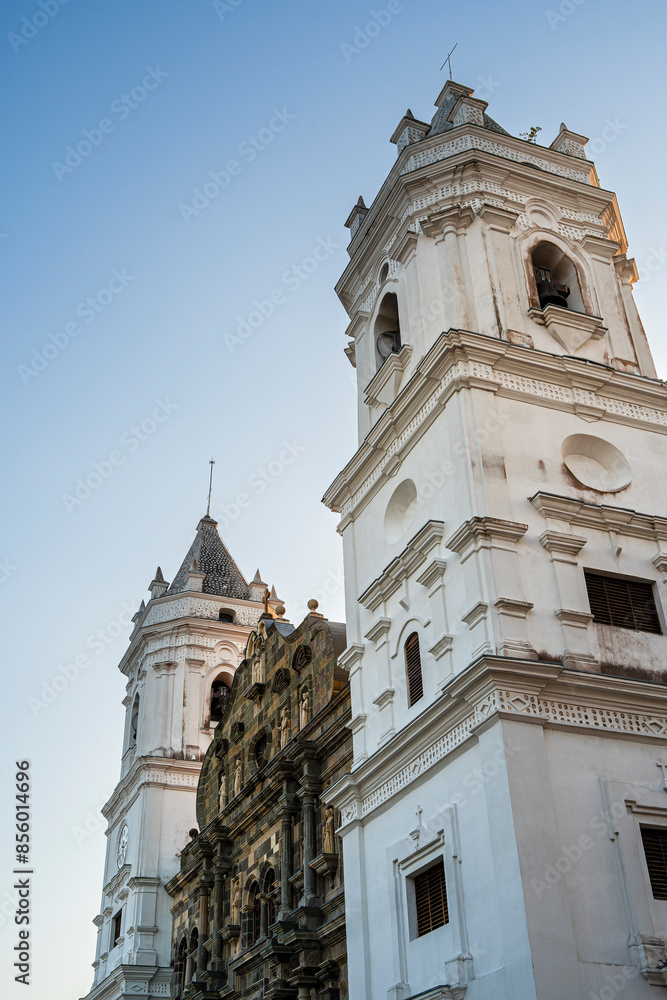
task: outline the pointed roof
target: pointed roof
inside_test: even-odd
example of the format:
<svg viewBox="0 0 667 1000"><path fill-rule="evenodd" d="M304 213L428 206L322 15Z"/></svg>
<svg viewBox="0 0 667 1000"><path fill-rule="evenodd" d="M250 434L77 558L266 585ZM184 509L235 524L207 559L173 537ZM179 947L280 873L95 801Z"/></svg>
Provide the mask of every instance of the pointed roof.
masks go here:
<svg viewBox="0 0 667 1000"><path fill-rule="evenodd" d="M195 538L186 556L167 593L171 594L185 591L188 574L196 565L197 571L205 574L202 584L202 591L206 593L249 600L248 584L223 543L217 531L217 522L207 514L199 521Z"/></svg>
<svg viewBox="0 0 667 1000"><path fill-rule="evenodd" d="M448 80L436 102L438 109L433 118L427 138L451 130L456 126L447 119L460 97L471 97L474 92L473 89ZM500 134L511 135L489 116L483 112L484 127Z"/></svg>

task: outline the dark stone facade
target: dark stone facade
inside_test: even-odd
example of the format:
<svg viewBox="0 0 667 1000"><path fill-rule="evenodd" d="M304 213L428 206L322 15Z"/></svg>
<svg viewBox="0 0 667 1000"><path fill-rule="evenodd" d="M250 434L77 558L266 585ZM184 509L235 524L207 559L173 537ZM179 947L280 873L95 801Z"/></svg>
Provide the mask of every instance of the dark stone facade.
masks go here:
<svg viewBox="0 0 667 1000"><path fill-rule="evenodd" d="M200 831L181 853L181 871L166 886L173 899L173 958L172 997L196 1000L255 998L338 1000L347 996L347 975L342 854L334 831L339 818L320 804L320 793L351 767L352 755L349 686L346 672L337 666L337 657L345 645L344 627L311 612L298 628L265 615L248 641L246 656L235 675L227 707L204 760L198 788L197 813Z"/></svg>

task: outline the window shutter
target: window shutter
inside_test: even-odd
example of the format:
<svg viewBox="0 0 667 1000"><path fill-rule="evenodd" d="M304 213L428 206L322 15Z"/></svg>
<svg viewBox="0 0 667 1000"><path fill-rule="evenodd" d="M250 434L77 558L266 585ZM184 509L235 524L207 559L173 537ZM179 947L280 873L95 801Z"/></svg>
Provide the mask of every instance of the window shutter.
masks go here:
<svg viewBox="0 0 667 1000"><path fill-rule="evenodd" d="M417 935L422 936L449 922L443 859L441 857L437 863L415 877L414 882L417 925Z"/></svg>
<svg viewBox="0 0 667 1000"><path fill-rule="evenodd" d="M419 639L417 632L410 635L406 641L405 646L405 654L409 705L411 706L423 696L423 686Z"/></svg>
<svg viewBox="0 0 667 1000"><path fill-rule="evenodd" d="M652 585L648 582L610 577L585 571L585 577L591 610L595 622L612 626L661 634L662 631L656 608Z"/></svg>
<svg viewBox="0 0 667 1000"><path fill-rule="evenodd" d="M667 901L667 829L645 828L641 827L641 833L651 886L654 898Z"/></svg>

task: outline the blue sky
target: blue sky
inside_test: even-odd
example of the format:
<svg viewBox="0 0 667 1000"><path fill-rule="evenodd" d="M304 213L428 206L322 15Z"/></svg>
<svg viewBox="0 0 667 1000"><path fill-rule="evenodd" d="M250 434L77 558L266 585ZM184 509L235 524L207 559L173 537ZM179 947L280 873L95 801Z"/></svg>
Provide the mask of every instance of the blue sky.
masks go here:
<svg viewBox="0 0 667 1000"><path fill-rule="evenodd" d="M594 139L601 185L616 190L633 254L646 276L635 292L662 376L667 372L662 303L665 207L665 16L663 4L597 0L455 4L434 0L364 3L180 0L70 0L49 17L37 1L15 0L0 12L0 69L8 93L0 115L5 150L0 218L4 363L2 371L4 476L0 584L6 623L4 751L0 765L2 794L10 801L11 760L30 756L35 776L35 997L66 1000L89 989L104 852L103 824L79 845L72 831L97 814L118 780L125 686L116 668L129 633L116 624L144 595L158 562L171 580L205 509L209 457L216 458L212 511L239 566L275 584L291 615L315 594L328 618L342 618L341 552L334 519L319 498L356 447L352 370L343 354L346 317L332 289L347 260L344 220L361 192L369 205L396 156L388 139L408 105L418 118L429 119L446 74L438 69L455 41L454 78L482 93L494 118L515 135L537 125L547 146L562 122ZM92 663L44 712L32 715L28 699L83 650ZM8 977L14 928L0 915L2 996L23 996ZM245 340L236 332L258 303L267 314ZM77 481L98 472L99 486L76 497ZM90 635L105 629L102 653L91 651ZM318 246L320 262L309 274L300 267ZM251 504L235 517L235 497L249 493ZM206 202L213 172L225 189ZM4 858L11 858L7 824L0 835ZM7 869L0 890L0 913L10 881ZM383 26L365 33L376 11ZM276 465L288 445L294 461Z"/></svg>

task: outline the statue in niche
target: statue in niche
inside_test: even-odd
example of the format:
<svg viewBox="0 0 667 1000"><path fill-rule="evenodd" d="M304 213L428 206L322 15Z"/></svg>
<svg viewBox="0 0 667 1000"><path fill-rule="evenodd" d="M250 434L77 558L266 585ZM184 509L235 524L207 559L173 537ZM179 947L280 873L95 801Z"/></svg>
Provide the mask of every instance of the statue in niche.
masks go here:
<svg viewBox="0 0 667 1000"><path fill-rule="evenodd" d="M225 709L229 695L229 689L222 679L218 679L212 683L211 692L211 721L221 719Z"/></svg>
<svg viewBox="0 0 667 1000"><path fill-rule="evenodd" d="M290 722L289 713L287 707L285 707L281 710L280 723L280 745L281 749L285 747L290 738L291 720Z"/></svg>
<svg viewBox="0 0 667 1000"><path fill-rule="evenodd" d="M227 805L228 801L227 780L224 771L220 774L219 801L219 810L222 811Z"/></svg>
<svg viewBox="0 0 667 1000"><path fill-rule="evenodd" d="M335 854L335 829L334 810L332 806L327 806L322 829L322 854Z"/></svg>
<svg viewBox="0 0 667 1000"><path fill-rule="evenodd" d="M307 689L304 689L302 693L299 709L300 729L304 729L310 720L309 694Z"/></svg>
<svg viewBox="0 0 667 1000"><path fill-rule="evenodd" d="M235 796L239 795L242 787L241 782L242 781L241 774L241 759L239 755L236 759L234 775L234 794Z"/></svg>
<svg viewBox="0 0 667 1000"><path fill-rule="evenodd" d="M237 926L239 925L240 907L240 885L238 879L233 882L232 907L232 924Z"/></svg>

